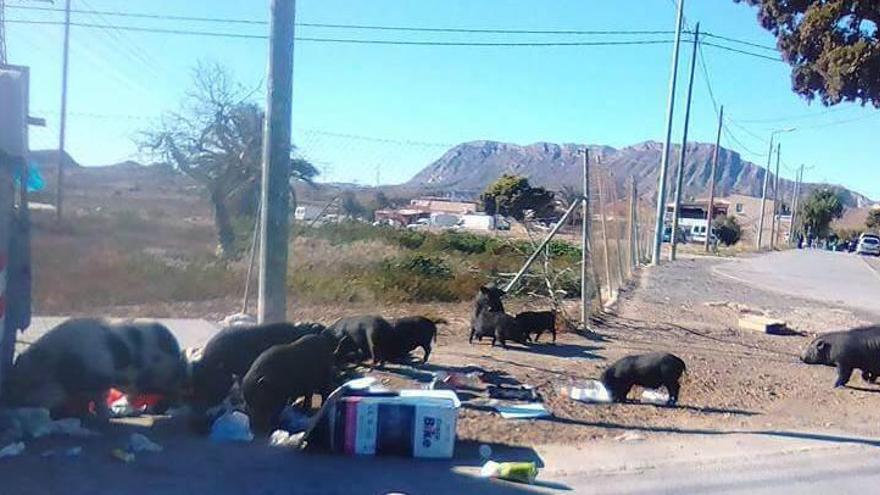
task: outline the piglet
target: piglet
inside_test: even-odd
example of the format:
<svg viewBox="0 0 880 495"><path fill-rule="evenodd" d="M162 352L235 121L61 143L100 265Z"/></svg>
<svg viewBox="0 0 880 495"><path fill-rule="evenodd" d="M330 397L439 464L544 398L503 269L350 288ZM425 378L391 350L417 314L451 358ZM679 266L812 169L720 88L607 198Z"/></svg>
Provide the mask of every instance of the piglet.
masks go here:
<svg viewBox="0 0 880 495"><path fill-rule="evenodd" d="M615 402L625 402L632 387L636 385L647 388L656 388L663 386L667 389L669 396L668 405L676 405L680 389L679 379L686 370L686 366L683 360L673 354L660 352L646 354L627 356L610 365L602 374L601 381Z"/></svg>

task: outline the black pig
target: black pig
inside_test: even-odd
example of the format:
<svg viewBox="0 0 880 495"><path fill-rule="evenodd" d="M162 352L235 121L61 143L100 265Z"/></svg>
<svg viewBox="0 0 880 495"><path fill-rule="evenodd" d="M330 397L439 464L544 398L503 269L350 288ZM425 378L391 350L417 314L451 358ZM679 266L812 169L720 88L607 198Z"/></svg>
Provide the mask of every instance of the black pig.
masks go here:
<svg viewBox="0 0 880 495"><path fill-rule="evenodd" d="M868 382L874 382L880 374L880 326L858 328L842 332L832 332L816 337L807 347L802 356L802 361L807 364L820 364L837 367L838 377L833 386L842 387L848 383L854 369L862 370L862 378Z"/></svg>
<svg viewBox="0 0 880 495"><path fill-rule="evenodd" d="M515 317L516 320L523 332L529 335L535 333L535 342L537 342L544 331L551 332L554 344L556 341L556 314L552 311L527 311L519 313Z"/></svg>
<svg viewBox="0 0 880 495"><path fill-rule="evenodd" d="M628 356L616 361L604 371L601 377L601 381L615 402L623 402L627 400L627 396L633 386L637 385L647 388L656 388L663 386L667 389L669 396L668 405L676 405L680 389L679 379L686 370L686 366L683 360L676 356L669 353L656 352L647 354Z"/></svg>

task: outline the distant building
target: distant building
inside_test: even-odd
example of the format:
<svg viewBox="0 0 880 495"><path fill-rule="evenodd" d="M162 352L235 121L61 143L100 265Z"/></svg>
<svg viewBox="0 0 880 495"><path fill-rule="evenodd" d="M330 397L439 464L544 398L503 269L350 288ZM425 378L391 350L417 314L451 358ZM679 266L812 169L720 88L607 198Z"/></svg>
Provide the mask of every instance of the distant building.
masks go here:
<svg viewBox="0 0 880 495"><path fill-rule="evenodd" d="M429 218L430 214L421 210L415 209L381 209L375 211L374 216L375 221L400 226L405 226L416 223L420 218Z"/></svg>
<svg viewBox="0 0 880 495"><path fill-rule="evenodd" d="M704 242L709 230L709 224L707 218L708 206L709 200L705 199L680 204L681 210L679 216L679 227L684 230L689 240L693 242ZM730 204L722 200L715 200L713 204L713 213L712 218L722 215L727 215L729 210ZM667 204L665 219L666 225L671 225L675 208L675 202Z"/></svg>
<svg viewBox="0 0 880 495"><path fill-rule="evenodd" d="M478 203L470 201L455 201L443 198L431 197L424 197L411 200L410 208L414 210L419 210L430 213L446 213L460 215L475 214L478 209Z"/></svg>
<svg viewBox="0 0 880 495"><path fill-rule="evenodd" d="M722 199L731 205L730 215L734 216L742 228L742 239L756 239L760 217L762 199L758 197L733 194ZM777 239L784 241L788 233L792 218L789 206L785 203L781 203L782 210L777 217L780 233ZM774 205L772 198L767 198L765 205L765 214L763 234L764 242L769 243L773 221Z"/></svg>

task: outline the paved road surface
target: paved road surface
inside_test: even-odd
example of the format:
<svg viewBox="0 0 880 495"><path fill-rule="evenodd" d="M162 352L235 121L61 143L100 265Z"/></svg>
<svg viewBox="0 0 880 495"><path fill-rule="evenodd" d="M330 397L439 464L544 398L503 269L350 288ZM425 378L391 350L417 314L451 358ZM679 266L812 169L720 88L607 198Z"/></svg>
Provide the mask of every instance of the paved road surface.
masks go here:
<svg viewBox="0 0 880 495"><path fill-rule="evenodd" d="M836 304L876 314L880 312L880 263L857 255L815 250L791 250L747 258L743 258L715 267L715 273L757 287L814 300Z"/></svg>

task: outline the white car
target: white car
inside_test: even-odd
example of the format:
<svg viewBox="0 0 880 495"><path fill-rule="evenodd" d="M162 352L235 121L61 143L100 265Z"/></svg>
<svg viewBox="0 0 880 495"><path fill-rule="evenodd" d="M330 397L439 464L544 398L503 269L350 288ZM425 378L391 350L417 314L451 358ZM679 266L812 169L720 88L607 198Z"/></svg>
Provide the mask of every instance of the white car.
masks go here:
<svg viewBox="0 0 880 495"><path fill-rule="evenodd" d="M880 236L870 235L863 235L860 239L856 250L857 254L880 256Z"/></svg>

